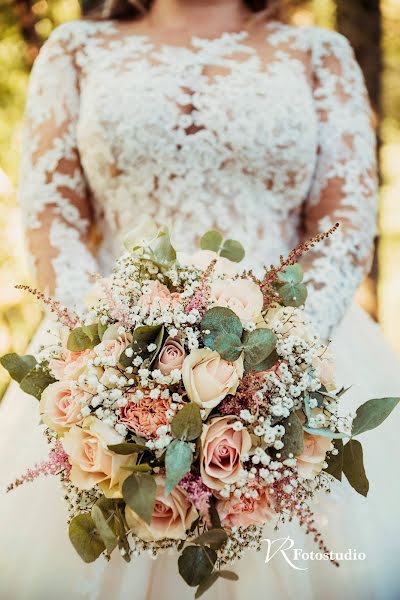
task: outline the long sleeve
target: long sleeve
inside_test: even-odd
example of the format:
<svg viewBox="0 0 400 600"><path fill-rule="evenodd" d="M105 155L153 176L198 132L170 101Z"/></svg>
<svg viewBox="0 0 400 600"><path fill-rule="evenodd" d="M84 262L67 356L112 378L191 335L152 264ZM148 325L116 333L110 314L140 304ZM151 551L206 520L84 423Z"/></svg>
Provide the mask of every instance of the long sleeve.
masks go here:
<svg viewBox="0 0 400 600"><path fill-rule="evenodd" d="M317 34L313 42L314 98L319 124L318 129L319 143L317 164L311 188L304 206L304 239L327 230L337 222L341 225L328 241L324 241L309 252L304 261L309 293L306 309L323 339L329 337L341 320L365 274L369 269L374 237L376 233L377 192L376 139L372 124L372 117L362 74L347 40L337 33L316 29Z"/></svg>
<svg viewBox="0 0 400 600"><path fill-rule="evenodd" d="M56 29L44 45L34 65L30 81L22 139L22 154L20 178L20 197L29 246L29 253L33 260L39 285L68 307L79 307L90 284L89 274L97 271L96 261L89 249L91 229L91 210L88 191L78 152L76 134L79 111L79 80L74 58L73 24L66 24Z"/></svg>

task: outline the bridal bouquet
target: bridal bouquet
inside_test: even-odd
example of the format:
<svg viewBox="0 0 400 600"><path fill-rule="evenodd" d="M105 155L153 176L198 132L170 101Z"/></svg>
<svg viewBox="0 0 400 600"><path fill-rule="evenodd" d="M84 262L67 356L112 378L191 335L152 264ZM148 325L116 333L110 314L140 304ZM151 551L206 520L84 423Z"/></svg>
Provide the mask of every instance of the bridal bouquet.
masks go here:
<svg viewBox="0 0 400 600"><path fill-rule="evenodd" d="M295 518L313 535L322 553L328 550L315 526L311 506L316 491L329 489L333 481L344 474L356 491L366 496L368 489L361 444L353 437L377 426L386 418L400 399L386 398L367 401L354 415L340 415L339 400L346 390L339 390L334 378L334 364L327 346L316 337L302 310L308 294L298 259L313 243L322 242L333 230L300 246L277 266L267 268L260 280L250 271L241 271L238 265L245 251L235 240L224 240L216 230L206 233L201 240L201 249L192 255L175 253L167 229L158 230L146 221L125 238L126 249L109 279L97 278L83 319L45 298L61 322L53 327L60 342L42 349L38 357L8 354L0 361L25 392L36 397L50 447L49 459L35 466L9 486L9 490L44 473L60 476L69 508L69 539L85 563L95 561L102 553L107 559L117 547L126 561L146 551L155 557L168 547L177 549L179 572L189 586L197 587L197 598L219 578L234 580L238 576L225 568L251 548L260 549L264 524Z"/></svg>

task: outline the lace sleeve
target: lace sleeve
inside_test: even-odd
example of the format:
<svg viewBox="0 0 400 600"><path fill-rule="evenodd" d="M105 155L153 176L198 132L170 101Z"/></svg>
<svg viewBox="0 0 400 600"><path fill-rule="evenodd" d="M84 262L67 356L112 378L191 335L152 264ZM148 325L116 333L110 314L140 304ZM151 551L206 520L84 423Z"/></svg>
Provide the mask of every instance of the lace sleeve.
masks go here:
<svg viewBox="0 0 400 600"><path fill-rule="evenodd" d="M339 34L317 29L318 34L313 45L314 75L314 99L319 121L319 143L317 164L311 188L304 206L304 239L309 238L317 233L325 231L338 222L341 226L328 241L324 241L309 252L304 261L309 292L306 308L320 335L327 339L343 317L356 290L369 267L376 227L377 187L375 134L372 125L372 117L362 74L347 40Z"/></svg>
<svg viewBox="0 0 400 600"><path fill-rule="evenodd" d="M74 61L74 45L71 25L67 24L56 29L44 45L34 65L30 81L22 140L22 155L20 179L20 197L29 246L29 252L33 259L39 286L54 296L66 306L79 308L89 285L89 274L97 270L95 259L89 249L91 211L88 192L77 149L76 132L79 109L79 87L78 74Z"/></svg>

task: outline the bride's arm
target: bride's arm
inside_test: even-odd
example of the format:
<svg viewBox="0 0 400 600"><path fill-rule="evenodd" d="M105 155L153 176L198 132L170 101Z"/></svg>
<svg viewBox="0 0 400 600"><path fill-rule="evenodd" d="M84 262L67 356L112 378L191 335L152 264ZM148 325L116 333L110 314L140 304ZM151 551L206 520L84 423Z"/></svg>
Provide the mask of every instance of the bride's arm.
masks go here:
<svg viewBox="0 0 400 600"><path fill-rule="evenodd" d="M317 165L309 195L304 206L304 239L327 230L338 221L340 228L331 237L314 248L304 259L309 295L306 308L322 337L327 338L341 320L365 274L369 269L376 227L377 195L376 147L369 104L362 74L347 40L339 34L317 30L319 34L314 42L314 99L319 121L319 144Z"/></svg>
<svg viewBox="0 0 400 600"><path fill-rule="evenodd" d="M89 274L97 270L96 263L90 250L91 210L88 191L80 161L76 137L77 122L79 113L79 80L74 55L74 45L70 26L60 26L52 35L43 47L34 65L30 81L22 140L22 155L20 179L20 197L29 246L29 252L33 260L39 287L55 297L67 306L79 306L89 286Z"/></svg>

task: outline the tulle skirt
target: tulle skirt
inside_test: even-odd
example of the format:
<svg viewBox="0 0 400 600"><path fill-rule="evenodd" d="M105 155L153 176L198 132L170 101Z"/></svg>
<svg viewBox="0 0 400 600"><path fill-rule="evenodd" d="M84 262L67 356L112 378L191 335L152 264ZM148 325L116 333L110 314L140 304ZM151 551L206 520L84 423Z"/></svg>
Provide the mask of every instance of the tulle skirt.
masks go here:
<svg viewBox="0 0 400 600"><path fill-rule="evenodd" d="M176 556L167 554L155 560L143 555L128 565L116 554L108 564L102 558L93 565L84 565L69 542L66 524L67 515L57 478L44 478L23 486L8 494L4 492L7 485L27 469L47 455L46 443L38 426L39 420L38 404L33 398L24 394L13 383L0 406L0 600L153 600L186 600L194 597L194 589L188 588L178 574ZM296 570L286 559L284 553L279 552L266 563L267 541L260 552L250 552L231 568L239 575L239 582L218 581L204 596L205 600L245 600L249 598L327 600L339 598L393 600L400 598L400 575L399 562L400 540L400 474L399 470L400 442L400 408L396 409L380 428L363 435L364 461L371 488L367 499L360 496L345 482L336 486L330 495L322 495L315 507L317 524L329 549L336 553L343 553L359 560L342 560L339 569L326 560L307 560L307 554L295 562ZM353 386L344 399L346 409L353 410L367 399L388 396L400 396L400 363L388 347L378 326L360 309L353 305L334 338L333 347L336 357L338 383ZM282 525L276 532L273 523L265 527L265 538L272 540L289 537L293 540L294 547L307 553L319 551L313 541L295 523ZM36 347L46 334L43 326L33 343ZM285 553L291 559L293 550Z"/></svg>

